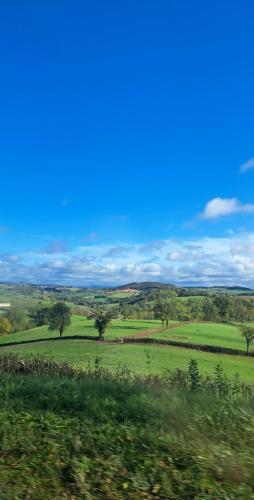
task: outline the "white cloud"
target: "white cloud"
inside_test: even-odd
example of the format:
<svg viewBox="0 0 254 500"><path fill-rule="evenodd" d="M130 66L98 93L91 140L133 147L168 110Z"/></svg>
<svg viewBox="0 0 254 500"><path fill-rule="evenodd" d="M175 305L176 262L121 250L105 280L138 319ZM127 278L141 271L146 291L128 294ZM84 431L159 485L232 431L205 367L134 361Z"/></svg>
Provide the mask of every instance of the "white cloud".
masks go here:
<svg viewBox="0 0 254 500"><path fill-rule="evenodd" d="M241 165L240 170L240 172L244 173L252 169L254 169L254 158L252 158L250 159Z"/></svg>
<svg viewBox="0 0 254 500"><path fill-rule="evenodd" d="M163 240L152 240L146 244L142 246L141 245L140 252L149 253L152 251L161 251L164 246L165 248L165 241Z"/></svg>
<svg viewBox="0 0 254 500"><path fill-rule="evenodd" d="M218 284L254 286L254 233L241 233L218 238L214 237L163 240L163 244L159 253L156 245L151 244L151 249L148 254L147 244L141 243L131 245L121 241L114 247L104 244L87 245L82 247L77 247L59 255L52 253L40 253L36 250L23 253L19 255L6 253L0 254L0 281L27 281L37 283L50 283L88 286L93 285L116 285L134 281L153 280L164 282L169 282L181 285L211 285ZM118 248L124 248L124 252L116 252L111 249Z"/></svg>
<svg viewBox="0 0 254 500"><path fill-rule="evenodd" d="M209 201L206 205L204 210L200 216L200 219L207 220L211 220L216 219L234 214L247 214L254 213L254 204L243 204L236 198L222 198L218 197Z"/></svg>
<svg viewBox="0 0 254 500"><path fill-rule="evenodd" d="M68 244L66 241L60 240L52 240L54 241L50 242L48 246L41 250L40 249L40 253L51 254L61 254L67 252L68 248Z"/></svg>
<svg viewBox="0 0 254 500"><path fill-rule="evenodd" d="M167 255L169 256L167 257L169 261L179 261L184 259L185 257L183 253L179 251L173 251Z"/></svg>

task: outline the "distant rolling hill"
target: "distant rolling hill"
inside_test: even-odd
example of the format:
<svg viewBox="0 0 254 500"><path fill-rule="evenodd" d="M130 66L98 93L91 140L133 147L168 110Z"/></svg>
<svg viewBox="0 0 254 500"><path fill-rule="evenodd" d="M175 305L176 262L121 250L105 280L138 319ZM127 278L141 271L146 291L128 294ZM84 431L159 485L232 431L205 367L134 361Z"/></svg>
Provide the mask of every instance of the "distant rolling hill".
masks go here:
<svg viewBox="0 0 254 500"><path fill-rule="evenodd" d="M146 281L144 282L134 282L119 286L114 289L119 291L130 290L134 290L146 292L152 290L162 290L177 289L181 288L193 290L220 290L240 292L250 292L254 291L250 288L242 286L210 286L212 287L206 286L177 286L172 284L168 284L157 282Z"/></svg>
<svg viewBox="0 0 254 500"><path fill-rule="evenodd" d="M160 290L169 289L174 289L178 288L175 285L171 284L165 284L158 282L152 282L148 281L146 282L134 282L124 285L117 287L116 290L123 290L127 289L134 290L143 291L147 291L157 289L162 289Z"/></svg>

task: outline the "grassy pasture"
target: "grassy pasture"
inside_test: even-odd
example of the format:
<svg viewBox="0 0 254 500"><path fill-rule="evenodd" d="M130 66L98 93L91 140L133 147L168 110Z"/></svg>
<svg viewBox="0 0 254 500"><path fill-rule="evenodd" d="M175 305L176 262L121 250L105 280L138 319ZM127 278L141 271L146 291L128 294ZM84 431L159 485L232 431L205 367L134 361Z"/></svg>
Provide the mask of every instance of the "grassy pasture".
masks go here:
<svg viewBox="0 0 254 500"><path fill-rule="evenodd" d="M243 380L254 383L254 359L246 357L209 353L182 348L168 346L142 345L118 345L88 341L76 340L62 340L60 341L42 342L34 344L30 344L10 347L2 347L3 352L10 351L23 354L40 354L47 357L49 356L60 362L66 361L81 368L86 366L88 362L94 363L95 358L100 358L102 366L114 370L119 363L123 363L131 369L137 372L144 373L160 373L168 369L173 370L179 368L186 369L190 360L194 359L198 361L201 374L213 375L215 366L219 363L223 366L224 370L228 377L232 377L238 372Z"/></svg>
<svg viewBox="0 0 254 500"><path fill-rule="evenodd" d="M153 336L159 339L170 339L184 342L188 342L200 344L204 344L239 349L245 351L246 345L241 333L239 325L233 325L214 323L194 323L187 323L167 331L155 334Z"/></svg>
<svg viewBox="0 0 254 500"><path fill-rule="evenodd" d="M109 297L113 299L129 299L135 296L139 295L139 292L131 291L112 291L114 292L109 292L107 295L107 297Z"/></svg>
<svg viewBox="0 0 254 500"><path fill-rule="evenodd" d="M0 297L0 302L7 302L11 304L11 306L21 310L25 312L34 307L38 305L39 299L34 298L20 295L16 295L12 294L4 293L1 290ZM44 301L43 300L43 304L48 305L49 303L50 302Z"/></svg>
<svg viewBox="0 0 254 500"><path fill-rule="evenodd" d="M137 334L147 329L151 329L160 328L161 324L159 320L124 320L113 323L107 333L107 338L114 338ZM47 325L37 328L0 337L0 344L11 342L18 342L28 340L34 340L59 336L57 331L49 331ZM72 322L70 327L66 329L64 335L71 336L79 335L90 336L97 336L98 334L94 327L94 320L89 320L85 317L77 315L72 315Z"/></svg>
<svg viewBox="0 0 254 500"><path fill-rule="evenodd" d="M48 330L47 325L30 330L0 337L0 344L4 351L9 350L25 354L37 353L54 358L58 361L67 361L72 364L83 368L89 361L93 363L96 358L100 358L102 365L112 370L116 368L119 363L123 363L131 369L143 373L160 373L167 369L186 368L190 359L196 359L199 363L201 373L211 375L216 365L221 363L227 375L231 377L238 372L243 380L254 382L254 359L244 357L210 353L176 347L149 345L117 345L78 340L44 341L39 343L8 347L3 345L9 342L19 342L29 340L49 339L57 336L58 332ZM156 329L161 327L160 321L154 320L125 320L113 323L107 334L107 339L113 339L125 336L141 334L148 329L148 335L157 338L168 338L197 343L216 345L241 349L246 349L238 326L212 323L200 323L184 324L180 327L170 329L166 332L154 333L149 334L149 329ZM80 316L73 316L71 325L64 334L69 336L82 335L97 336L97 332L94 327L93 321Z"/></svg>

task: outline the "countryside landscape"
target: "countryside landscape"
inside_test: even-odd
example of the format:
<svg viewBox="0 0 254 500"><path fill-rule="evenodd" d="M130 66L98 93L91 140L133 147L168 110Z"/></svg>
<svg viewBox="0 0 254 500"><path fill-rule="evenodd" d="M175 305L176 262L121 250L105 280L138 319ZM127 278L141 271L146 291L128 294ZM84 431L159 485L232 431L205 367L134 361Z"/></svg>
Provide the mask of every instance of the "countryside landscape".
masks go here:
<svg viewBox="0 0 254 500"><path fill-rule="evenodd" d="M1 1L0 30L0 365L0 500L254 500L254 91L254 4L249 0L150 0L106 1L69 0Z"/></svg>
<svg viewBox="0 0 254 500"><path fill-rule="evenodd" d="M254 381L254 372L252 368L252 343L254 339L254 291L243 287L219 288L184 288L152 282L134 283L114 289L91 289L19 285L1 285L0 343L2 350L22 353L46 355L57 360L85 367L88 363L100 359L101 365L113 370L122 362L130 369L147 373L147 356L149 355L149 372L157 373L178 368L186 369L190 359L194 356L199 360L200 370L205 375L210 375L218 364L222 365L227 375L232 376L238 374L249 382ZM60 335L57 325L54 329L49 329L49 314L56 303L65 304L69 311L70 322ZM105 324L105 332L101 340L99 330L95 326L96 315L108 311L112 314ZM247 347L248 335L251 339Z"/></svg>
<svg viewBox="0 0 254 500"><path fill-rule="evenodd" d="M11 491L14 497L49 498L218 498L252 498L253 462L252 454L254 377L254 291L244 287L180 288L173 285L154 282L137 282L114 288L88 288L18 284L0 284L1 311L0 316L0 345L2 444L3 460L0 475L6 499ZM133 460L139 460L133 470ZM13 482L14 472L19 477ZM36 456L32 453L35 442Z"/></svg>

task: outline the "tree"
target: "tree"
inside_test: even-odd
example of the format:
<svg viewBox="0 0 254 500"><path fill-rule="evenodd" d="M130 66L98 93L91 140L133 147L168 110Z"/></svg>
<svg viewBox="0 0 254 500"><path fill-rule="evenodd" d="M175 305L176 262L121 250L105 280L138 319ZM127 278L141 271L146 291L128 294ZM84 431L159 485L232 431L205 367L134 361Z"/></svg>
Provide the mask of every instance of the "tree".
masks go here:
<svg viewBox="0 0 254 500"><path fill-rule="evenodd" d="M13 333L26 330L30 327L30 323L29 319L25 313L23 311L13 307L6 313L6 317L9 321L11 324L11 332Z"/></svg>
<svg viewBox="0 0 254 500"><path fill-rule="evenodd" d="M95 321L95 327L98 332L100 341L103 341L106 330L111 324L113 320L118 320L122 317L118 310L115 308L108 308L99 306L89 311L88 316L89 318L93 318Z"/></svg>
<svg viewBox="0 0 254 500"><path fill-rule="evenodd" d="M202 319L203 308L202 307L202 302L196 298L192 299L189 299L186 304L189 309L190 314L190 318L194 320L198 320Z"/></svg>
<svg viewBox="0 0 254 500"><path fill-rule="evenodd" d="M134 307L128 304L122 304L120 310L121 313L124 319L130 318L131 317L134 310Z"/></svg>
<svg viewBox="0 0 254 500"><path fill-rule="evenodd" d="M2 316L0 316L0 333L1 335L10 333L11 331L11 325L10 321L6 318Z"/></svg>
<svg viewBox="0 0 254 500"><path fill-rule="evenodd" d="M176 312L176 294L173 290L169 292L161 292L158 296L154 309L154 315L155 319L161 319L163 326L165 322L167 327L170 319L174 319Z"/></svg>
<svg viewBox="0 0 254 500"><path fill-rule="evenodd" d="M242 335L245 339L246 343L246 353L248 356L249 352L250 344L253 342L254 338L254 328L248 327L242 327L241 329Z"/></svg>
<svg viewBox="0 0 254 500"><path fill-rule="evenodd" d="M35 325L36 326L42 326L48 323L49 319L50 311L50 307L42 307L39 309L37 309L31 312L30 315L31 318Z"/></svg>
<svg viewBox="0 0 254 500"><path fill-rule="evenodd" d="M57 302L50 310L49 315L49 330L59 330L60 336L61 338L63 334L65 329L69 326L70 326L71 320L71 309L65 304L61 302Z"/></svg>
<svg viewBox="0 0 254 500"><path fill-rule="evenodd" d="M176 305L176 316L178 320L182 323L182 321L186 321L190 320L191 316L190 311L186 305L180 300L179 300Z"/></svg>
<svg viewBox="0 0 254 500"><path fill-rule="evenodd" d="M230 319L231 307L232 303L231 298L228 294L221 294L214 297L214 304L215 304L219 311L220 318L222 322L228 322Z"/></svg>
<svg viewBox="0 0 254 500"><path fill-rule="evenodd" d="M206 321L217 321L219 318L219 311L213 300L210 298L208 298L204 300L203 305L203 319Z"/></svg>
<svg viewBox="0 0 254 500"><path fill-rule="evenodd" d="M246 301L242 300L240 300L237 298L234 302L234 314L235 320L240 322L242 325L246 320L247 322L249 314L248 308L246 304Z"/></svg>

